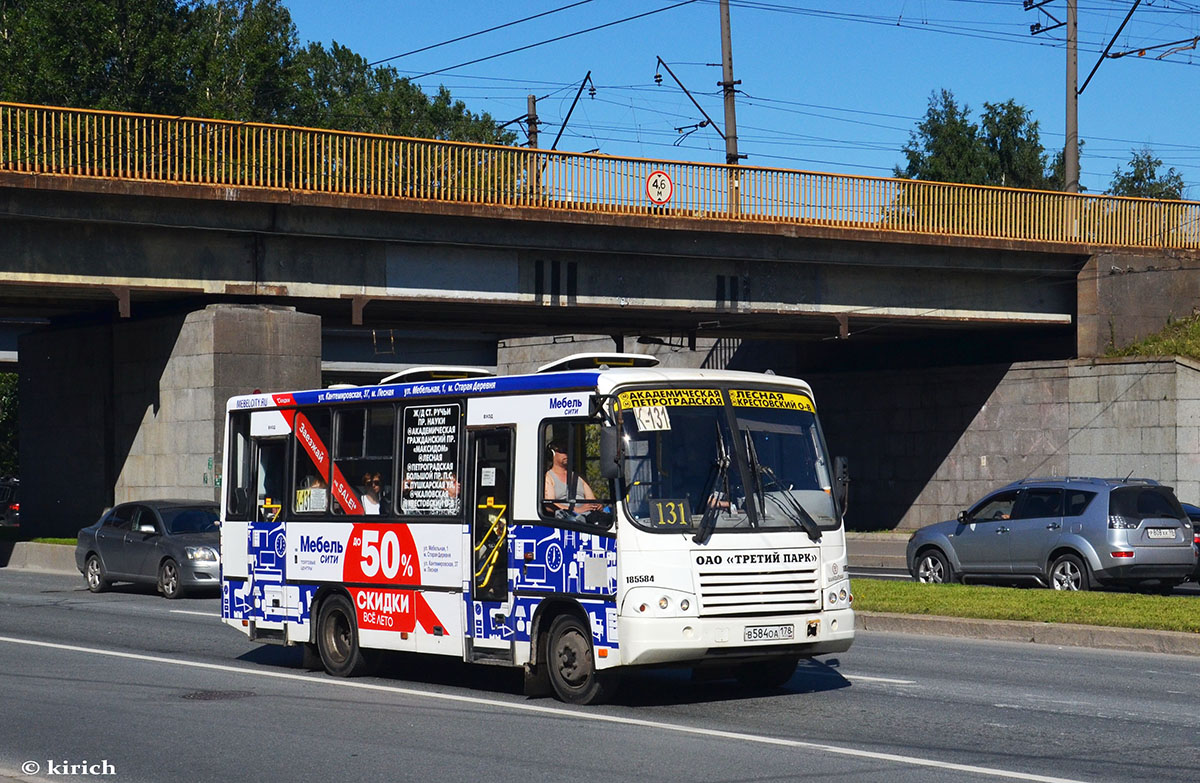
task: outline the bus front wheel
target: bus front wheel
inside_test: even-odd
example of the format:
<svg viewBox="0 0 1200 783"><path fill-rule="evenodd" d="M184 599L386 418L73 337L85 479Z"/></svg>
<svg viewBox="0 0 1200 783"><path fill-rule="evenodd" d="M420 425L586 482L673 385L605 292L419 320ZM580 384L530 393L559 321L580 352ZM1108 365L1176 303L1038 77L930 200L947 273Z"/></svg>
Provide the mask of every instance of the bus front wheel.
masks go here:
<svg viewBox="0 0 1200 783"><path fill-rule="evenodd" d="M579 619L572 615L559 615L552 623L549 630L547 670L552 687L558 698L567 703L584 705L602 702L611 696L617 685L617 674L612 671L596 671L591 633Z"/></svg>
<svg viewBox="0 0 1200 783"><path fill-rule="evenodd" d="M349 599L342 594L335 594L323 601L320 610L317 632L317 646L322 664L329 674L341 677L351 677L366 673L369 667L369 658L359 644L355 609Z"/></svg>

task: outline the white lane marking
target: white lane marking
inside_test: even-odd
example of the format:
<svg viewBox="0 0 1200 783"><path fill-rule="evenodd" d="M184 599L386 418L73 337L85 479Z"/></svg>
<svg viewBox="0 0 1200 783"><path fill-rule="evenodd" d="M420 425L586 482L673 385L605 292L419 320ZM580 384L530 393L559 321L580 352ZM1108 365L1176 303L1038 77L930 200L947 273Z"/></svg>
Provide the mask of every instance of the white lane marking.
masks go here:
<svg viewBox="0 0 1200 783"><path fill-rule="evenodd" d="M820 751L830 754L889 762L912 766L933 768L1038 783L1085 783L1078 780L920 758L782 738L664 723L656 721L575 711L566 709L469 696L431 692L400 687L287 672L251 669L220 664L180 660L163 657L0 636L0 642L168 665L268 678L395 694L427 699L490 707L578 720L656 729L674 733L734 740L757 744Z"/></svg>
<svg viewBox="0 0 1200 783"><path fill-rule="evenodd" d="M889 684L908 685L915 684L915 681L909 680L887 678L858 675L854 675L840 674L844 679L852 681L872 682L879 683Z"/></svg>
<svg viewBox="0 0 1200 783"><path fill-rule="evenodd" d="M219 619L220 615L213 612L203 612L191 610L183 610L173 609L168 612L173 613L200 616Z"/></svg>

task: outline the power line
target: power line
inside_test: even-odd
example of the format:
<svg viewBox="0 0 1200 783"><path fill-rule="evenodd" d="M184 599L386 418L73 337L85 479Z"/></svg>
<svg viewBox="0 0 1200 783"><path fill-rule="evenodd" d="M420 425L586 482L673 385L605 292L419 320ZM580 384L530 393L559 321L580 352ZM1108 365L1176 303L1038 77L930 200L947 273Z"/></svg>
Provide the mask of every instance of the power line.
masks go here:
<svg viewBox="0 0 1200 783"><path fill-rule="evenodd" d="M414 79L418 79L505 56L530 49L581 35L650 16L693 3L699 0L685 0L672 5L627 17L614 21L569 33L512 49L421 74Z"/></svg>
<svg viewBox="0 0 1200 783"><path fill-rule="evenodd" d="M367 67L372 67L398 59L430 50L509 27L553 14L592 2L594 0L580 0L571 4L506 23L450 39L369 63Z"/></svg>

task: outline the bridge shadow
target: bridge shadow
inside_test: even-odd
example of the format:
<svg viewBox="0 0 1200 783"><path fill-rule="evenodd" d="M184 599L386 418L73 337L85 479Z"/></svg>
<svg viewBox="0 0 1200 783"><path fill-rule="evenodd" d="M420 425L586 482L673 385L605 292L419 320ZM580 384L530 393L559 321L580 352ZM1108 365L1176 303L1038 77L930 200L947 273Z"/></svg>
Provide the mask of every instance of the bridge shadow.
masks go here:
<svg viewBox="0 0 1200 783"><path fill-rule="evenodd" d="M649 707L724 702L785 695L819 693L850 687L851 683L838 672L838 659L828 661L802 660L792 678L778 688L752 688L737 682L731 671L724 677L714 672L694 674L686 668L632 670L624 673L620 687L610 703L630 707ZM372 676L400 687L416 684L466 688L484 694L519 696L524 695L524 677L521 669L468 663L446 657L394 652L382 653ZM258 665L307 671L301 648L275 645L261 645L237 657L239 661Z"/></svg>
<svg viewBox="0 0 1200 783"><path fill-rule="evenodd" d="M180 340L186 314L172 313L136 321L80 321L23 335L20 350L22 358L21 420L40 423L34 431L42 435L38 448L22 449L21 462L23 503L22 516L31 534L42 536L74 536L79 529L94 522L113 501L117 477L129 469L129 460L144 423L157 421L164 411L164 392L188 401L197 421L201 415L194 399L199 392L189 387L187 378L166 378L167 365ZM138 469L154 473L154 455L149 455ZM186 433L177 426L168 436L186 442ZM63 485L63 476L71 477L69 485ZM162 428L176 423L157 423Z"/></svg>

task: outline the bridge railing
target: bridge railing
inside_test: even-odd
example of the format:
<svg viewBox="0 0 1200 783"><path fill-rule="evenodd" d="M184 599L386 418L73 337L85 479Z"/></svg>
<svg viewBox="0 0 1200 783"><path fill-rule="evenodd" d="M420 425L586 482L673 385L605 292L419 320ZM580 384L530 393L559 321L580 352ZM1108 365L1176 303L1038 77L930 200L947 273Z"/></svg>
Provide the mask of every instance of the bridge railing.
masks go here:
<svg viewBox="0 0 1200 783"><path fill-rule="evenodd" d="M758 167L656 161L208 119L146 115L0 103L0 171L62 176L270 189L575 211L805 224L881 232L1149 248L1200 248L1200 203L1139 199L819 173ZM653 201L646 184L657 171L668 176L673 190L657 189Z"/></svg>

